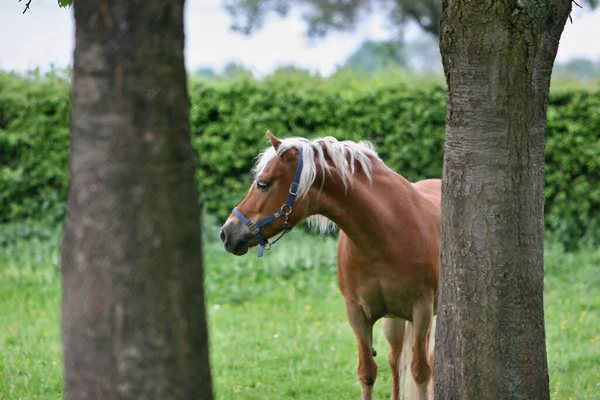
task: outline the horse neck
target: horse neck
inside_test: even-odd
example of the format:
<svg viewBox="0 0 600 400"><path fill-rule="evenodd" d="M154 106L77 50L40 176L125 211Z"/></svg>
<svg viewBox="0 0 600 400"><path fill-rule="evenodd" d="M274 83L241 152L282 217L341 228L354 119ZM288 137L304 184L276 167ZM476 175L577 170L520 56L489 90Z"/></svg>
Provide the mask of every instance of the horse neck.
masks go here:
<svg viewBox="0 0 600 400"><path fill-rule="evenodd" d="M372 184L368 181L366 174L359 171L354 176L354 183L346 188L339 178L327 177L323 183L322 192L317 196L315 211L328 218L339 226L350 239L354 243L360 247L371 248L381 248L390 238L390 233L398 229L398 225L403 223L403 218L411 219L415 217L411 209L418 202L416 190L407 180L387 167L380 161L373 161Z"/></svg>

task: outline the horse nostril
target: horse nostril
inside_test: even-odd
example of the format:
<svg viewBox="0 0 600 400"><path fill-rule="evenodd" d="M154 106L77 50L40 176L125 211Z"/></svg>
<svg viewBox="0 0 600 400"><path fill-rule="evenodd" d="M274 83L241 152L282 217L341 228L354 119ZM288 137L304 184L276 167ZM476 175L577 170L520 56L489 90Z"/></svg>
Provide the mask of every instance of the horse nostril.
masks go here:
<svg viewBox="0 0 600 400"><path fill-rule="evenodd" d="M224 230L222 229L221 228L219 236L223 243L225 243L227 239L227 236Z"/></svg>

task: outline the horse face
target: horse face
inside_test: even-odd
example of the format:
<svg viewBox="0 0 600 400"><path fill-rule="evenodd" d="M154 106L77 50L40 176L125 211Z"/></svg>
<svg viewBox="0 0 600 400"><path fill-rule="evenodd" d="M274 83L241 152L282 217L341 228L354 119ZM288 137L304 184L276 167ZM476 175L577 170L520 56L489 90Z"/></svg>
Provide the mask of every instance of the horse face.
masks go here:
<svg viewBox="0 0 600 400"><path fill-rule="evenodd" d="M237 206L238 211L249 220L256 223L274 214L282 209L288 197L298 163L298 149L292 148L287 150L282 154L273 158L260 173L250 188L247 195ZM257 239L250 230L237 216L232 213L224 224L220 232L220 237L224 244L225 250L235 255L242 255L247 253L250 248L259 244ZM296 197L293 202L291 210L286 206L284 211L289 213L287 221L292 227L301 222L307 210L307 200ZM260 228L260 234L265 241L283 231L286 219L281 217ZM273 146L276 152L281 143L275 136L267 132Z"/></svg>

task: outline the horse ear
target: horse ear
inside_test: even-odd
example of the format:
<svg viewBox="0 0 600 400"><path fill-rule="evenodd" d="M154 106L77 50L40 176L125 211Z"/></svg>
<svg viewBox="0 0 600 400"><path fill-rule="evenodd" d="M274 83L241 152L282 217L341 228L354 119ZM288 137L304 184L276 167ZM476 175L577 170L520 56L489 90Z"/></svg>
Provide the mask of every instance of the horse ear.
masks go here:
<svg viewBox="0 0 600 400"><path fill-rule="evenodd" d="M274 135L270 130L267 130L266 134L269 139L275 150L277 150L280 145L281 145L281 141L277 138Z"/></svg>

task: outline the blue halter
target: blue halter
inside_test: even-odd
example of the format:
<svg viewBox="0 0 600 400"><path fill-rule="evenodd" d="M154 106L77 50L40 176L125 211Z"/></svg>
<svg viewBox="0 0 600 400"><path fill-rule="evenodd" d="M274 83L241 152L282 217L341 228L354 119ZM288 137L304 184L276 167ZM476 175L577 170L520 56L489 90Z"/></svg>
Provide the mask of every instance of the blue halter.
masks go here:
<svg viewBox="0 0 600 400"><path fill-rule="evenodd" d="M248 227L250 231L257 239L260 245L258 252L258 257L262 257L265 249L270 249L271 245L276 243L278 241L286 234L292 230L292 226L290 225L288 220L289 216L292 212L292 204L297 194L301 173L303 168L302 149L299 149L299 159L294 178L289 190L289 194L287 200L280 210L256 223L254 223L247 218L235 207L232 211L239 219L243 223ZM286 218L283 225L284 229L280 236L270 243L261 236L260 232L260 228L282 217Z"/></svg>

